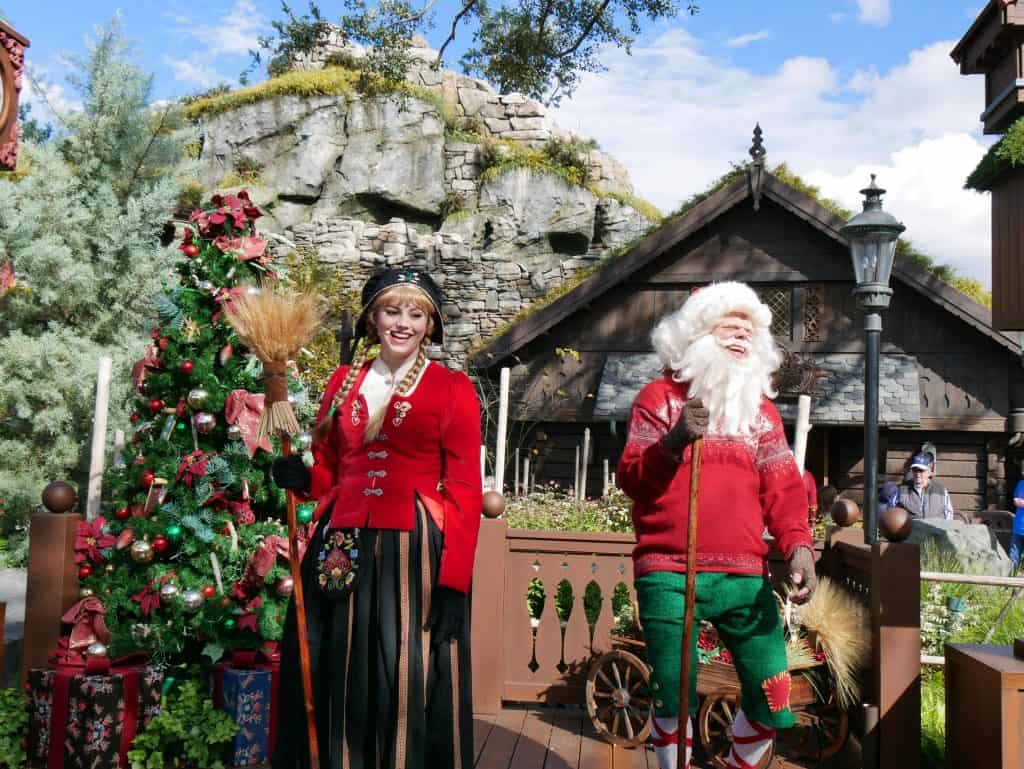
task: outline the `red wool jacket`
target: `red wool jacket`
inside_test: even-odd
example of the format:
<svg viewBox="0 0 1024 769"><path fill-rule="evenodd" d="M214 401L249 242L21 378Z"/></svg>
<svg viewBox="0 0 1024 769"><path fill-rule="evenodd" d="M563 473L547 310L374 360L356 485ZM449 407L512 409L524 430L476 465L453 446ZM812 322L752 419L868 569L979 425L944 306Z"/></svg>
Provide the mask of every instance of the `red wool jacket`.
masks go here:
<svg viewBox="0 0 1024 769"><path fill-rule="evenodd" d="M788 448L781 420L773 403L765 397L753 434L748 437L706 435L703 443L699 493L697 563L699 571L756 574L765 573L768 547L763 537L765 525L786 559L798 546L813 546L807 520L807 500L801 476ZM633 501L633 519L637 541L634 551L634 572L637 576L653 571L685 572L691 448L687 447L680 462L664 450L660 441L680 417L687 398L687 386L665 376L649 384L639 393L632 409L628 440L617 469L617 483Z"/></svg>
<svg viewBox="0 0 1024 769"><path fill-rule="evenodd" d="M317 499L316 519L330 511L330 526L410 530L414 529L415 499L418 494L445 534L437 584L469 593L482 506L480 458L481 434L479 407L474 387L465 374L452 372L437 363L428 363L417 385L407 398L396 394L388 405L388 413L376 439L369 443L362 442L369 410L359 388L371 364L366 362L346 399L334 416L329 437L313 448L312 484L307 499ZM326 416L333 398L350 369L345 365L336 370L326 388L317 421Z"/></svg>

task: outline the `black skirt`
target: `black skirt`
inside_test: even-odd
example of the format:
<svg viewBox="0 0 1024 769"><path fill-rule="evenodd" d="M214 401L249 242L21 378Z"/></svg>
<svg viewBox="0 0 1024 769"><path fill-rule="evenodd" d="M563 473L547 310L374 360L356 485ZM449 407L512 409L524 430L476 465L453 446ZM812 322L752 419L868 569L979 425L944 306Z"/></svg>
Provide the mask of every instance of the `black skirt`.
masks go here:
<svg viewBox="0 0 1024 769"><path fill-rule="evenodd" d="M322 769L473 769L473 730L469 616L460 636L450 642L431 643L430 633L424 630L444 537L430 516L418 505L414 531L363 529L359 535L359 575L356 590L344 599L330 599L323 596L316 582L316 556L321 549L329 513L309 541L302 567L320 762ZM273 769L308 769L310 765L294 600L288 609L281 649L277 739L272 762Z"/></svg>

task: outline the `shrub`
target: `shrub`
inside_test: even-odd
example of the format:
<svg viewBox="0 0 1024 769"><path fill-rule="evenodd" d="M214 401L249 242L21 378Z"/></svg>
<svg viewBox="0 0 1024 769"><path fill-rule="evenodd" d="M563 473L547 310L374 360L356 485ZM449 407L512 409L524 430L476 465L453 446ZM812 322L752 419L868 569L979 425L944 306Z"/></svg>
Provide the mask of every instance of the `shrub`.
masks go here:
<svg viewBox="0 0 1024 769"><path fill-rule="evenodd" d="M0 690L0 767L15 769L26 764L27 757L23 742L29 726L29 700L26 694L15 688Z"/></svg>

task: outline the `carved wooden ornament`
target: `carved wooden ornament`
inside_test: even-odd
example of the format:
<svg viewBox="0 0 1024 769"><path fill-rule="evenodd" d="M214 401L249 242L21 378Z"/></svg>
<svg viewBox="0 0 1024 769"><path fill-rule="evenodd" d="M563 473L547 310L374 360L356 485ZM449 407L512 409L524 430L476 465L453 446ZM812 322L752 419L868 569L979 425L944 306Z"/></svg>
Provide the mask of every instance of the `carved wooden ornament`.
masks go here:
<svg viewBox="0 0 1024 769"><path fill-rule="evenodd" d="M14 170L16 166L18 129L18 98L23 84L24 58L25 49L29 47L29 41L0 20L0 170Z"/></svg>

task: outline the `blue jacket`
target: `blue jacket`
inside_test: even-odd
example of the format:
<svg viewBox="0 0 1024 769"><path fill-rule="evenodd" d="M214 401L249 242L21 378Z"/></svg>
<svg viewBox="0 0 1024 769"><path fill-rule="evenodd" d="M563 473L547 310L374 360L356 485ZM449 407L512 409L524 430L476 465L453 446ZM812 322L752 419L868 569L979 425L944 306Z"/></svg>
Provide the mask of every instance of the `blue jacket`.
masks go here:
<svg viewBox="0 0 1024 769"><path fill-rule="evenodd" d="M1020 535L1024 535L1024 507L1017 506L1014 518L1013 527L1013 534ZM1020 480L1017 484L1014 490L1014 498L1024 498L1024 480Z"/></svg>

